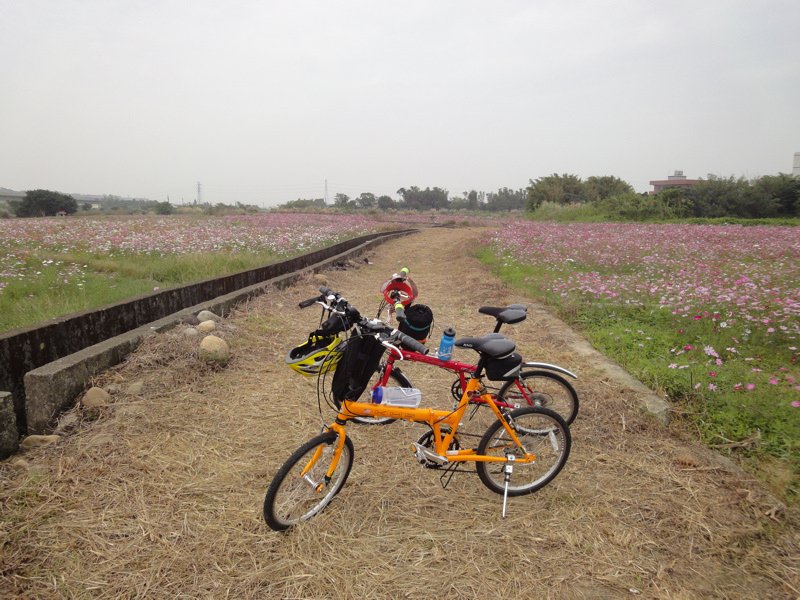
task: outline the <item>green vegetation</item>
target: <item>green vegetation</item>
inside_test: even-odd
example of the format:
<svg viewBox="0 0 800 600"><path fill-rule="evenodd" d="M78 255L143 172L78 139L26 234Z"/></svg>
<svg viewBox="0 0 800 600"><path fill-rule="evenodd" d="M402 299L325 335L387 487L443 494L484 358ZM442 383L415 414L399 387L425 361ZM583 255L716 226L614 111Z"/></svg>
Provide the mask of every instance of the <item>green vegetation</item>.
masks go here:
<svg viewBox="0 0 800 600"><path fill-rule="evenodd" d="M523 290L551 308L557 315L580 331L593 345L651 388L670 397L679 417L683 418L710 447L735 456L742 464L762 478L780 495L794 503L800 502L800 408L791 408L799 400L797 369L800 354L798 341L787 337L776 327L774 333L766 334L754 327L740 333L732 331L720 316L702 312L681 322L671 311L652 305L601 301L594 295L558 294L549 289L554 274L543 264L524 264L507 256L499 256L488 246L478 252L478 257L509 285ZM572 264L574 272L581 272L581 264Z"/></svg>
<svg viewBox="0 0 800 600"><path fill-rule="evenodd" d="M71 196L62 193L46 190L37 189L26 192L25 197L20 200L15 200L11 202L11 207L16 216L21 217L29 217L54 216L60 213L65 214L74 214L78 209L77 201Z"/></svg>
<svg viewBox="0 0 800 600"><path fill-rule="evenodd" d="M572 174L554 174L531 181L527 191L527 206L537 220L582 221L663 221L691 218L729 218L751 219L800 217L800 178L785 174L771 175L752 180L714 177L698 181L691 186L667 188L656 194L638 194L625 182L613 176L591 177L584 181Z"/></svg>
<svg viewBox="0 0 800 600"><path fill-rule="evenodd" d="M562 223L571 222L601 222L609 219L596 205L591 203L571 204L562 204L548 201L543 203L533 212L527 214L528 218L538 221L550 221Z"/></svg>
<svg viewBox="0 0 800 600"><path fill-rule="evenodd" d="M219 252L164 256L140 254L133 256L118 255L113 256L84 253L60 253L41 250L27 258L40 275L12 281L0 293L0 331L30 326L52 318L125 300L160 289L165 289L266 265L279 258L270 252Z"/></svg>
<svg viewBox="0 0 800 600"><path fill-rule="evenodd" d="M608 213L602 203L568 204L562 204L546 202L533 212L526 213L526 217L531 220L536 221L562 223L594 223L614 221L621 222L630 221L635 222L689 224L693 224L757 226L761 225L778 226L800 226L800 217L745 218L741 217L682 217L658 216L659 210L638 212L638 218L620 214L620 212Z"/></svg>
<svg viewBox="0 0 800 600"><path fill-rule="evenodd" d="M400 199L396 201L388 195L377 196L369 192L365 192L354 198L342 193L335 194L333 204L335 208L347 211L370 210L391 210L389 209L423 211L440 210L459 210L497 212L523 210L526 205L526 189L515 190L505 187L489 193L473 190L463 192L462 196L451 197L449 192L445 189L437 187L421 189L416 185L400 189L396 191ZM323 198L299 199L285 203L279 208L288 209L320 209L326 206Z"/></svg>

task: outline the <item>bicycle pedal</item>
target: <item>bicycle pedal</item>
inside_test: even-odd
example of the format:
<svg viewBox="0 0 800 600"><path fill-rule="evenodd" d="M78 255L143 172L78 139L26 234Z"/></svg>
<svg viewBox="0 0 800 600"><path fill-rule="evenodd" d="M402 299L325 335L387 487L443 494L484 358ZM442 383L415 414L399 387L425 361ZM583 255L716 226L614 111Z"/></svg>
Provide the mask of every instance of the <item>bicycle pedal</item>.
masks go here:
<svg viewBox="0 0 800 600"><path fill-rule="evenodd" d="M448 461L446 457L439 455L418 443L414 442L413 445L416 457L419 462L424 465L432 461L442 464L446 464Z"/></svg>

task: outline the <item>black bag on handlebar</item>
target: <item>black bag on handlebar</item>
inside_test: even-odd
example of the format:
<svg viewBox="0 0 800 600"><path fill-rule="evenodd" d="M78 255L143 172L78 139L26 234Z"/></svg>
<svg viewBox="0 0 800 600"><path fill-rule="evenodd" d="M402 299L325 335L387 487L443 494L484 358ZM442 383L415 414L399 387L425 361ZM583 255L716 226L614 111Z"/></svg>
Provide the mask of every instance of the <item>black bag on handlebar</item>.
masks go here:
<svg viewBox="0 0 800 600"><path fill-rule="evenodd" d="M432 311L427 305L421 304L414 304L404 309L405 317L400 323L398 329L407 335L423 343L426 341L431 329L433 321L433 315Z"/></svg>
<svg viewBox="0 0 800 600"><path fill-rule="evenodd" d="M352 325L344 315L332 315L322 323L316 333L320 335L334 335L340 332L346 331Z"/></svg>
<svg viewBox="0 0 800 600"><path fill-rule="evenodd" d="M332 390L333 399L338 404L347 399L354 401L358 399L366 388L372 376L377 370L385 348L373 335L353 336L346 341L343 355L333 375Z"/></svg>

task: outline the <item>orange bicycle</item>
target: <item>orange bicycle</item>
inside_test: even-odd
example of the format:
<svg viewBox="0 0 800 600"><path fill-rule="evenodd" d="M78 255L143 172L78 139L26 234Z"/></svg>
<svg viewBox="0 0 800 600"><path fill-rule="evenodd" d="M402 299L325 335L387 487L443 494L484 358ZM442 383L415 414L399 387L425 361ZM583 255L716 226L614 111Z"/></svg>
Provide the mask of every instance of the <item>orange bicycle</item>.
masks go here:
<svg viewBox="0 0 800 600"><path fill-rule="evenodd" d="M495 396L495 401L503 411L528 405L547 408L556 412L570 425L576 418L579 408L578 393L565 377L578 378L573 372L554 364L536 361L523 361L515 377L504 377L499 387L488 386ZM319 288L321 294L299 303L300 309L315 305L321 305L323 310L319 328L311 333L307 341L291 350L286 357L286 364L302 375L310 377L334 371L345 347L342 336L355 325L348 317L346 311L347 301L338 293L324 286ZM401 354L390 353L387 359L373 364L372 376L367 389L390 385L406 388L414 387L405 373L396 364L398 360L428 364L454 373L457 377L450 389L455 404L459 401L468 380L474 373L477 365L458 361L435 354L425 353L403 350ZM419 340L425 337L430 329L430 322L421 337L412 324L407 330L406 310L417 297L417 286L408 276L408 269L404 268L381 287L383 299L379 306L376 318L387 308L387 319L396 317L401 331ZM494 337L503 338L499 332L503 324L517 324L527 319L527 307L519 303L505 307L480 307L478 312L494 317L496 321L493 333ZM377 417L356 417L355 421L362 424L390 424L394 419ZM342 390L333 393L334 403L340 404ZM471 417L481 405L477 398L472 404Z"/></svg>
<svg viewBox="0 0 800 600"><path fill-rule="evenodd" d="M481 482L493 492L503 495L502 516L506 514L507 498L535 492L553 480L563 468L570 454L571 440L569 428L561 416L545 408L528 406L505 412L498 407L496 396L487 390L482 379L496 377L508 367L507 357L513 354L515 342L497 334L456 340L456 346L470 348L478 353L479 359L474 372L467 382L458 404L451 411L419 407L419 395L408 405L382 404L357 400L366 387L374 366L386 349L401 358L403 348L425 355L429 350L419 342L376 319L363 319L356 309L345 302L339 302L338 308L345 322L353 326L355 333L348 341L335 372L346 372L347 392L336 408L337 413L333 422L323 427L323 432L299 447L280 468L269 486L264 499L263 512L266 523L274 530L283 531L318 514L328 506L347 481L354 459L354 445L345 430L348 422L357 418L399 419L426 425L429 429L412 446L415 457L424 467L442 470L442 486L466 463L473 463ZM470 403L478 400L492 411L494 418L475 447L464 447L458 434L461 421Z"/></svg>

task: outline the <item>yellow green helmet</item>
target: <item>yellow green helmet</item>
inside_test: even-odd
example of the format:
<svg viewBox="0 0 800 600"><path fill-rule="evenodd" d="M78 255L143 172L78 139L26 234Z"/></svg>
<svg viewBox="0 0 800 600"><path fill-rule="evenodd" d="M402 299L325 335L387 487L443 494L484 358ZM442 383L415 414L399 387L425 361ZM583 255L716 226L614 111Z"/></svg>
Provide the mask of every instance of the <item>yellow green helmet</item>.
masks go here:
<svg viewBox="0 0 800 600"><path fill-rule="evenodd" d="M339 346L342 340L335 336L323 336L311 335L306 342L294 348L287 354L285 361L288 366L302 375L309 377L329 372L334 369L341 358L343 353Z"/></svg>

